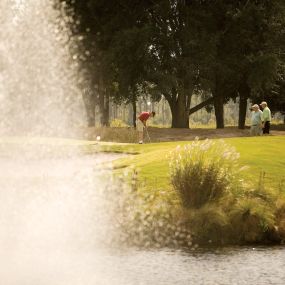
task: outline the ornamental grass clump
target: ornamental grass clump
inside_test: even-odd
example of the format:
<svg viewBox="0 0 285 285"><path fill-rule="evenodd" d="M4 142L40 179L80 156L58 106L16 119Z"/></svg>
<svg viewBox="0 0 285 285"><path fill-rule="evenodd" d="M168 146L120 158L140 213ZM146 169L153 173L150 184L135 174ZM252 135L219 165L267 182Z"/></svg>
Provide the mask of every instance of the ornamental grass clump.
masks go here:
<svg viewBox="0 0 285 285"><path fill-rule="evenodd" d="M179 193L183 206L187 208L199 208L211 201L216 201L221 197L228 192L235 180L235 177L239 155L234 148L221 141L208 140L202 141L196 140L190 144L183 147L178 147L171 153L170 160L170 174L171 182L175 190Z"/></svg>
<svg viewBox="0 0 285 285"><path fill-rule="evenodd" d="M232 227L233 234L235 239L238 243L257 243L262 242L267 240L269 235L272 235L275 230L274 228L276 223L273 209L263 200L258 197L254 198L248 198L240 199L237 203L233 205L231 210L229 210L229 215Z"/></svg>

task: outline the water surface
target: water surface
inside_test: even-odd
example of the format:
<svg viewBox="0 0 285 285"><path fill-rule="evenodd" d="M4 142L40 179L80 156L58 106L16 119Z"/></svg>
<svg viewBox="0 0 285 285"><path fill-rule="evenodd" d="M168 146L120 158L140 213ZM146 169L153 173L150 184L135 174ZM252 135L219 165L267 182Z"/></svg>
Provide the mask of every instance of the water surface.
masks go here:
<svg viewBox="0 0 285 285"><path fill-rule="evenodd" d="M100 167L101 162L112 160L118 156L110 154L82 155L76 152L73 156L58 155L54 156L42 155L24 156L7 152L5 156L0 157L0 271L1 283L8 285L83 285L119 285L208 284L284 284L285 276L285 247L243 247L219 249L187 251L174 251L167 249L149 250L126 248L111 248L105 243L112 233L108 232L109 228L108 210L102 195L104 188L111 178L110 169Z"/></svg>

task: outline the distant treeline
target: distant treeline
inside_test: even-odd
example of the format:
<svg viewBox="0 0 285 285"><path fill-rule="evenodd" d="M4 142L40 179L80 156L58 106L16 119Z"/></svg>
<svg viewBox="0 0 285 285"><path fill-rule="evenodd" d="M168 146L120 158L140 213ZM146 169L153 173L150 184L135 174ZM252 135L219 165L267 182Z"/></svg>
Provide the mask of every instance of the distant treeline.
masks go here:
<svg viewBox="0 0 285 285"><path fill-rule="evenodd" d="M231 99L239 103L238 126L244 129L248 99L256 103L266 100L273 111L285 112L285 0L279 0L160 0L156 1L146 0L57 0L63 3L68 14L72 18L71 29L77 43L73 50L78 56L82 78L79 84L83 92L88 118L88 126L95 125L95 105L99 106L102 125L109 125L109 110L110 102L132 104L133 108L133 121L135 125L136 111L136 103L139 97L150 97L153 102L161 100L162 94L170 106L172 118L171 127L189 128L189 116L205 106L209 111L214 107L217 128L224 128L224 104ZM192 107L191 100L194 95L200 97L200 104Z"/></svg>

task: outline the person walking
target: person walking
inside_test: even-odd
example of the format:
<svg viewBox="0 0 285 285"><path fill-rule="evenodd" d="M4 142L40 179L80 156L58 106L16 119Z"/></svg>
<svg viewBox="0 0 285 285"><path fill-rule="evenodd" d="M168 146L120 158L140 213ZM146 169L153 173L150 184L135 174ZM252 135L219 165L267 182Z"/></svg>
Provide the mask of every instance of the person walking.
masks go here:
<svg viewBox="0 0 285 285"><path fill-rule="evenodd" d="M149 118L155 116L155 112L153 111L151 112L143 112L138 116L137 121L137 129L139 136L139 144L141 144L143 143L144 129L147 128L147 124L146 123Z"/></svg>
<svg viewBox="0 0 285 285"><path fill-rule="evenodd" d="M263 112L262 114L262 112L257 104L254 104L251 108L252 111L251 116L251 125L250 134L253 136L260 136L262 132Z"/></svg>
<svg viewBox="0 0 285 285"><path fill-rule="evenodd" d="M263 113L263 123L262 127L263 131L263 134L269 134L270 130L271 118L271 111L268 106L267 104L268 103L264 101L262 102L261 102L260 106L261 106L263 110L262 109Z"/></svg>

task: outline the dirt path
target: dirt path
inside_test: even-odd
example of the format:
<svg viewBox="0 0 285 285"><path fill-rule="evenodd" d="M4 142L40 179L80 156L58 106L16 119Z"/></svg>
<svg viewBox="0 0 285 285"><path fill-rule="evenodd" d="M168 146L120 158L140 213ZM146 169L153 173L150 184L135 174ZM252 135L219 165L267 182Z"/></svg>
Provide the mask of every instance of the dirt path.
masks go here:
<svg viewBox="0 0 285 285"><path fill-rule="evenodd" d="M220 138L241 137L245 137L250 136L249 128L244 129L246 130L241 130L236 127L227 127L223 129L205 128L181 129L164 128L152 127L147 128L152 142L182 141L186 141L195 139L195 137L199 137L199 139L212 138ZM100 136L101 141L114 142L129 143L133 143L137 142L138 138L138 134L133 127L99 127L91 128L82 128L79 132L79 137L86 140L96 140L97 136ZM279 125L277 126L272 126L271 135L285 135L285 125Z"/></svg>
<svg viewBox="0 0 285 285"><path fill-rule="evenodd" d="M181 129L159 128L153 128L149 128L149 133L152 140L157 142L162 141L160 142L171 141L179 141L192 140L196 138L194 137L199 137L200 139L211 138L219 138L240 137L244 137L249 136L249 129L241 130L234 127L228 127L224 129L206 129L201 128L193 129ZM272 135L285 135L285 127L277 129L275 126L271 132Z"/></svg>

